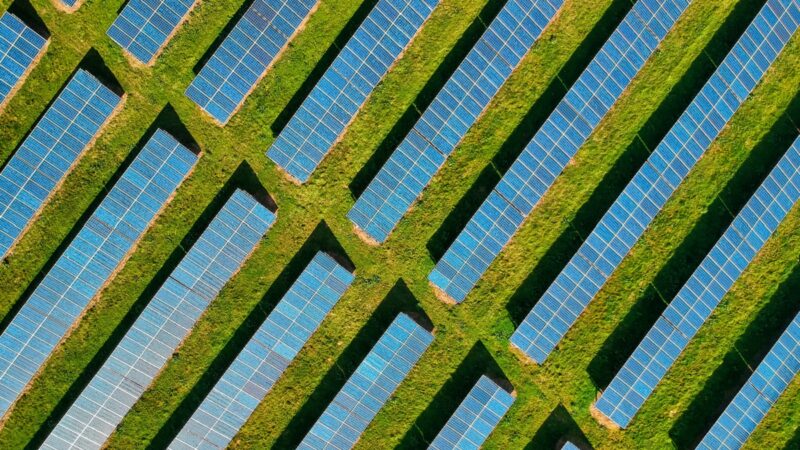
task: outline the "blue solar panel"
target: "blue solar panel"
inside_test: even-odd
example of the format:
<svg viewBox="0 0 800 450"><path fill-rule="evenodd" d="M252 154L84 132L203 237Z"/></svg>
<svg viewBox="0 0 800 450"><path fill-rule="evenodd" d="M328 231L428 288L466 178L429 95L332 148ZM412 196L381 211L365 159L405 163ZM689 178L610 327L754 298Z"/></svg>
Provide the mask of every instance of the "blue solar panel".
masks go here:
<svg viewBox="0 0 800 450"><path fill-rule="evenodd" d="M231 117L288 44L318 3L318 0L255 0L186 90L186 95L219 123L226 124Z"/></svg>
<svg viewBox="0 0 800 450"><path fill-rule="evenodd" d="M147 228L195 164L197 156L159 129L136 157L39 284L0 337L0 417L4 416L70 329L78 320L88 305L123 263Z"/></svg>
<svg viewBox="0 0 800 450"><path fill-rule="evenodd" d="M703 450L725 449L730 450L740 449L787 387L800 370L800 313L793 320L764 359L705 436L697 448Z"/></svg>
<svg viewBox="0 0 800 450"><path fill-rule="evenodd" d="M157 55L185 19L197 0L131 0L112 24L107 32L108 36L118 44L138 61L144 64L151 64Z"/></svg>
<svg viewBox="0 0 800 450"><path fill-rule="evenodd" d="M408 134L357 201L348 214L351 221L372 240L383 243L395 227L478 118L563 4L563 0L511 0L505 5Z"/></svg>
<svg viewBox="0 0 800 450"><path fill-rule="evenodd" d="M634 6L558 105L456 239L429 275L429 280L443 295L456 302L462 302L502 249L509 241L538 202L630 83L689 4L690 0L639 0Z"/></svg>
<svg viewBox="0 0 800 450"><path fill-rule="evenodd" d="M622 428L627 426L660 381L744 270L753 259L792 207L800 198L800 139L798 139L761 185L664 312L595 404L598 410Z"/></svg>
<svg viewBox="0 0 800 450"><path fill-rule="evenodd" d="M440 0L380 0L317 84L267 152L267 156L297 181L306 182L312 173L345 130L374 89L419 30Z"/></svg>
<svg viewBox="0 0 800 450"><path fill-rule="evenodd" d="M351 449L372 420L416 363L433 340L433 335L422 327L409 316L401 312L395 319L366 357L351 376L305 437L298 448L304 450L335 449Z"/></svg>
<svg viewBox="0 0 800 450"><path fill-rule="evenodd" d="M53 429L41 447L48 449L99 449L163 368L205 310L232 276L236 273L275 220L275 215L245 192L237 189L167 279L80 395Z"/></svg>
<svg viewBox="0 0 800 450"><path fill-rule="evenodd" d="M770 0L667 135L640 169L564 269L534 307L512 337L511 342L539 364L545 360L630 250L685 177L725 126L786 43L791 33L779 33L779 29L795 30L798 22L798 6Z"/></svg>
<svg viewBox="0 0 800 450"><path fill-rule="evenodd" d="M17 240L24 232L81 156L120 103L121 99L86 71L79 70L63 90L5 166L0 173L0 258L5 257Z"/></svg>
<svg viewBox="0 0 800 450"><path fill-rule="evenodd" d="M79 8L82 4L84 0L57 0L60 4L61 8L67 12L73 12Z"/></svg>
<svg viewBox="0 0 800 450"><path fill-rule="evenodd" d="M10 98L16 88L20 85L22 80L33 67L35 62L43 53L47 43L46 39L35 32L13 14L6 12L0 18L0 108Z"/></svg>
<svg viewBox="0 0 800 450"><path fill-rule="evenodd" d="M478 381L431 444L428 449L444 450L457 449L465 450L480 448L514 402L515 397L486 376L484 374Z"/></svg>
<svg viewBox="0 0 800 450"><path fill-rule="evenodd" d="M169 449L223 449L227 447L239 430L280 377L352 282L355 276L325 253L319 252L302 273L224 374L170 445Z"/></svg>

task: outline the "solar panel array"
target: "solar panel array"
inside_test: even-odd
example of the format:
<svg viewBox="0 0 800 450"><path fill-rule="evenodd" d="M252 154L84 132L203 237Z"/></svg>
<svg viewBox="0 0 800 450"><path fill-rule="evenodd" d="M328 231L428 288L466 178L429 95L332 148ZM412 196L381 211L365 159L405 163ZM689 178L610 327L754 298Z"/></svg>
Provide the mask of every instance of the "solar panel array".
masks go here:
<svg viewBox="0 0 800 450"><path fill-rule="evenodd" d="M267 156L283 169L294 179L305 182L347 127L373 90L408 45L440 0L379 0L362 24L351 38L268 150Z"/></svg>
<svg viewBox="0 0 800 450"><path fill-rule="evenodd" d="M486 376L484 374L478 381L431 444L428 449L444 450L457 449L465 450L480 448L514 402L515 397Z"/></svg>
<svg viewBox="0 0 800 450"><path fill-rule="evenodd" d="M219 123L224 124L228 121L290 41L318 3L318 0L255 0L186 90L186 95Z"/></svg>
<svg viewBox="0 0 800 450"><path fill-rule="evenodd" d="M642 341L611 382L596 403L596 409L623 428L627 426L660 381L744 270L760 250L800 197L800 139L798 139L765 180L659 318Z"/></svg>
<svg viewBox="0 0 800 450"><path fill-rule="evenodd" d="M13 14L6 11L0 18L0 106L6 102L16 87L21 83L22 79L33 66L36 59L43 53L47 40L29 27Z"/></svg>
<svg viewBox="0 0 800 450"><path fill-rule="evenodd" d="M351 221L372 239L378 242L384 242L445 161L488 105L562 5L564 0L511 0L505 5L408 134L359 198L348 214Z"/></svg>
<svg viewBox="0 0 800 450"><path fill-rule="evenodd" d="M800 370L800 313L794 319L750 377L705 436L697 448L703 450L727 449L732 450L741 448Z"/></svg>
<svg viewBox="0 0 800 450"><path fill-rule="evenodd" d="M518 229L525 219L630 83L689 4L691 0L641 0L636 3L510 168L480 207L429 275L431 283L453 301L461 303Z"/></svg>
<svg viewBox="0 0 800 450"><path fill-rule="evenodd" d="M190 450L200 448L225 449L239 430L280 377L352 282L354 278L353 274L340 265L329 255L319 252L280 301L201 404L168 448Z"/></svg>
<svg viewBox="0 0 800 450"><path fill-rule="evenodd" d="M351 449L372 420L416 363L433 340L433 335L407 315L401 312L394 320L310 430L298 448L304 450L333 449Z"/></svg>
<svg viewBox="0 0 800 450"><path fill-rule="evenodd" d="M228 281L238 270L275 220L275 215L244 191L237 189L167 279L86 387L51 432L41 447L47 449L99 449L172 356L204 311Z"/></svg>
<svg viewBox="0 0 800 450"><path fill-rule="evenodd" d="M542 363L570 328L633 246L666 202L731 118L784 46L800 20L800 11L796 2L772 0L763 8L729 54L625 189L513 335L511 342L536 362Z"/></svg>
<svg viewBox="0 0 800 450"><path fill-rule="evenodd" d="M0 417L4 416L70 329L77 321L90 302L113 276L149 225L195 164L197 156L159 129L126 170L42 280L0 336Z"/></svg>
<svg viewBox="0 0 800 450"><path fill-rule="evenodd" d="M48 199L57 188L122 100L86 71L79 70L48 109L0 173L0 258L5 257L17 240L30 224Z"/></svg>
<svg viewBox="0 0 800 450"><path fill-rule="evenodd" d="M172 36L178 27L185 19L197 0L130 0L108 30L106 34L137 60L144 64L150 64Z"/></svg>

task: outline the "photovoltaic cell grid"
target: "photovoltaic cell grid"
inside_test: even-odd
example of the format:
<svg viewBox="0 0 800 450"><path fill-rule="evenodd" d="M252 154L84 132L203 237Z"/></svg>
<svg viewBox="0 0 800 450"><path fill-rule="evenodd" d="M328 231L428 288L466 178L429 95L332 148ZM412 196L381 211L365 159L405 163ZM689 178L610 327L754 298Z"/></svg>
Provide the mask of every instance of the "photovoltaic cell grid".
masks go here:
<svg viewBox="0 0 800 450"><path fill-rule="evenodd" d="M433 340L433 335L422 327L409 316L401 312L395 319L310 430L298 448L305 450L336 449L351 449L372 420L416 363Z"/></svg>
<svg viewBox="0 0 800 450"><path fill-rule="evenodd" d="M139 153L42 280L0 337L0 417L4 416L70 329L77 321L92 299L113 276L149 225L195 164L197 156L181 145L165 132L158 130Z"/></svg>
<svg viewBox="0 0 800 450"><path fill-rule="evenodd" d="M173 449L222 449L227 447L239 430L296 356L352 282L355 276L326 254L320 251L299 277L217 383L168 448Z"/></svg>
<svg viewBox="0 0 800 450"><path fill-rule="evenodd" d="M34 31L14 15L7 12L0 17L0 105L3 105L28 71L33 67L34 62L44 50L47 40Z"/></svg>
<svg viewBox="0 0 800 450"><path fill-rule="evenodd" d="M197 0L131 0L112 24L107 32L108 36L118 44L137 60L144 64L150 64L179 26L185 19Z"/></svg>
<svg viewBox="0 0 800 450"><path fill-rule="evenodd" d="M344 131L374 89L419 30L440 0L380 0L342 50L269 149L266 155L296 180L305 182Z"/></svg>
<svg viewBox="0 0 800 450"><path fill-rule="evenodd" d="M511 342L539 364L545 360L647 228L654 218L756 85L788 40L798 24L798 5L787 0L782 3L775 0L768 2L703 88L625 189L513 335Z"/></svg>
<svg viewBox="0 0 800 450"><path fill-rule="evenodd" d="M0 258L5 257L11 248L62 181L121 101L120 97L111 91L86 71L79 70L59 95L17 150L0 173Z"/></svg>
<svg viewBox="0 0 800 450"><path fill-rule="evenodd" d="M505 5L408 134L360 197L348 214L351 221L371 238L383 243L470 128L476 121L561 7L563 0L511 0Z"/></svg>
<svg viewBox="0 0 800 450"><path fill-rule="evenodd" d="M186 90L186 95L211 116L221 124L226 124L236 110L255 87L258 82L299 29L319 0L255 0Z"/></svg>
<svg viewBox="0 0 800 450"><path fill-rule="evenodd" d="M275 220L274 214L243 191L237 189L174 270L142 312L106 361L48 436L42 447L48 449L99 449L165 365L205 310L231 277L235 274Z"/></svg>
<svg viewBox="0 0 800 450"><path fill-rule="evenodd" d="M630 11L520 155L480 207L429 275L430 282L452 300L460 304L518 229L538 202L630 83L689 4L691 0L641 0L636 2Z"/></svg>
<svg viewBox="0 0 800 450"><path fill-rule="evenodd" d="M484 374L478 381L431 444L428 449L444 450L457 449L465 450L472 449L479 449L512 405L515 399L513 395L502 388Z"/></svg>
<svg viewBox="0 0 800 450"><path fill-rule="evenodd" d="M704 450L715 450L720 449L731 450L740 449L800 370L800 314L793 320L761 363L696 448Z"/></svg>
<svg viewBox="0 0 800 450"><path fill-rule="evenodd" d="M744 270L763 246L800 197L800 139L789 150L758 189L669 305L611 382L596 403L597 409L619 426L626 427L691 340Z"/></svg>

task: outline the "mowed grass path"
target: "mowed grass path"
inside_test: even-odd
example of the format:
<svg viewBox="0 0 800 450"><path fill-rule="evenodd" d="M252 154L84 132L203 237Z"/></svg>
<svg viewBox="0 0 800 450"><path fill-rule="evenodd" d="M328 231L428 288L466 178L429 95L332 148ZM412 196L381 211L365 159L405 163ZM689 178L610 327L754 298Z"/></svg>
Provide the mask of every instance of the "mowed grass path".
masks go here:
<svg viewBox="0 0 800 450"><path fill-rule="evenodd" d="M552 357L541 367L525 364L508 351L508 339L514 327L513 304L534 302L539 293L527 289L556 274L583 228L581 212L611 199L646 154L629 149L648 140L664 109L676 119L673 106L700 86L714 64L717 30L759 4L748 0L695 1L658 51L464 304L453 308L437 301L425 280L434 263L427 244L467 192L485 192L502 161L492 161L500 148L504 157L513 156L536 129L525 129L545 117L575 69L564 71L567 62L586 61L587 36L607 35L626 11L626 0L566 1L566 6L384 247L368 247L355 236L345 215L353 201L348 185L415 101L465 31L481 24L480 14L498 1L445 0L376 91L346 135L305 187L288 183L263 154L273 139L272 125L362 3L354 0L324 0L306 27L225 129L214 126L182 93L193 77L192 69L243 2L239 1L201 1L153 68L133 68L105 34L122 1L89 0L73 16L60 13L46 0L31 0L53 35L48 52L0 117L0 157L5 161L90 47L96 49L127 92L128 100L0 270L0 316L8 315L60 245L165 106L171 104L204 153L196 169L109 287L105 290L16 407L0 434L0 448L20 448L43 437L55 412L64 412L158 286L151 282L179 258L182 246L207 223L206 209L235 172L245 160L278 205L278 222L252 257L211 306L177 354L112 437L109 448L160 446L175 433L188 404L199 401L237 347L276 301L289 275L280 275L301 248L306 253L333 245L330 237L308 239L323 221L356 267L357 280L246 425L233 445L244 448L281 447L303 436L317 402L354 367L381 325L369 320L376 309L389 316L417 301L436 327L436 341L359 441L360 448L386 448L420 441L414 421L424 412L446 411L461 399L442 388L479 340L518 391L517 403L487 443L488 448L523 448L543 426L553 428L549 415L562 404L595 448L672 448L673 429L737 340L756 314L776 302L798 302L794 297L775 293L792 272L800 255L800 215L795 209L641 411L629 430L613 432L599 426L587 412L598 390L592 375L593 359L630 313L648 299L646 292L661 268L676 254L735 174L764 173L753 155L769 145L760 145L776 123L792 124L785 114L800 86L800 40L796 35L770 72ZM752 448L780 448L792 439L800 423L796 402L800 383L796 381L749 443ZM712 231L726 228L725 218L703 222ZM711 397L708 408L719 408L722 400Z"/></svg>

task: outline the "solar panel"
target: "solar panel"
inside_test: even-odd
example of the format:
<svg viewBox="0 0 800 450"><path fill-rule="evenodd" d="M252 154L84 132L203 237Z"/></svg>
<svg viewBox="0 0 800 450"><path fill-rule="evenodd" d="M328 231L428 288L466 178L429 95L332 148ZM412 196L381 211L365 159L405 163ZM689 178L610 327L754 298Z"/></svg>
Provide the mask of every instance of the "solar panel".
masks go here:
<svg viewBox="0 0 800 450"><path fill-rule="evenodd" d="M225 449L261 401L271 389L352 282L354 278L353 274L339 264L329 255L319 252L280 301L224 374L170 445L169 449Z"/></svg>
<svg viewBox="0 0 800 450"><path fill-rule="evenodd" d="M372 420L416 363L433 340L433 335L407 315L401 312L394 320L310 430L298 448L304 450L352 448Z"/></svg>
<svg viewBox="0 0 800 450"><path fill-rule="evenodd" d="M194 6L197 0L130 0L108 30L107 35L138 61L144 64L151 64L172 36Z"/></svg>
<svg viewBox="0 0 800 450"><path fill-rule="evenodd" d="M0 336L0 417L4 416L73 325L77 322L92 300L109 281L124 262L148 227L195 164L197 156L181 145L165 132L158 130L136 157L44 277Z"/></svg>
<svg viewBox="0 0 800 450"><path fill-rule="evenodd" d="M121 98L87 72L79 69L0 172L0 258L5 257L39 212L47 201L82 155L121 102Z"/></svg>
<svg viewBox="0 0 800 450"><path fill-rule="evenodd" d="M640 237L644 231L746 98L786 43L800 20L797 3L772 0L767 3L722 63L625 189L513 335L510 342L540 364L549 355Z"/></svg>
<svg viewBox="0 0 800 450"><path fill-rule="evenodd" d="M61 9L69 13L76 11L82 4L84 0L57 0Z"/></svg>
<svg viewBox="0 0 800 450"><path fill-rule="evenodd" d="M173 271L104 363L66 413L52 430L42 446L46 449L99 449L170 359L207 307L242 265L275 220L275 215L244 191L237 189Z"/></svg>
<svg viewBox="0 0 800 450"><path fill-rule="evenodd" d="M800 370L800 315L797 315L725 410L705 436L697 448L703 450L730 449L730 450L742 448L746 441L766 415Z"/></svg>
<svg viewBox="0 0 800 450"><path fill-rule="evenodd" d="M29 27L12 13L6 12L0 18L0 108L2 108L28 73L34 66L38 58L43 54L48 41Z"/></svg>
<svg viewBox="0 0 800 450"><path fill-rule="evenodd" d="M428 449L444 450L457 449L479 449L514 402L515 398L513 394L508 392L483 374L431 444Z"/></svg>
<svg viewBox="0 0 800 450"><path fill-rule="evenodd" d="M444 298L460 304L519 228L531 211L631 82L687 7L691 0L641 0L636 3L554 110L455 240L429 275L429 280Z"/></svg>
<svg viewBox="0 0 800 450"><path fill-rule="evenodd" d="M430 181L481 114L563 4L563 0L510 0L502 9L420 118L349 211L348 217L360 231L376 242L383 243Z"/></svg>
<svg viewBox="0 0 800 450"><path fill-rule="evenodd" d="M623 428L627 426L660 381L744 270L750 263L800 197L800 139L798 139L765 180L669 305L595 404L597 410Z"/></svg>
<svg viewBox="0 0 800 450"><path fill-rule="evenodd" d="M255 0L189 86L186 91L186 95L220 124L226 124L249 94L297 33L301 30L304 23L318 4L318 0Z"/></svg>
<svg viewBox="0 0 800 450"><path fill-rule="evenodd" d="M362 24L351 38L268 150L267 155L293 179L305 183L324 157L343 133L379 82L408 45L430 15L440 0L379 0Z"/></svg>

